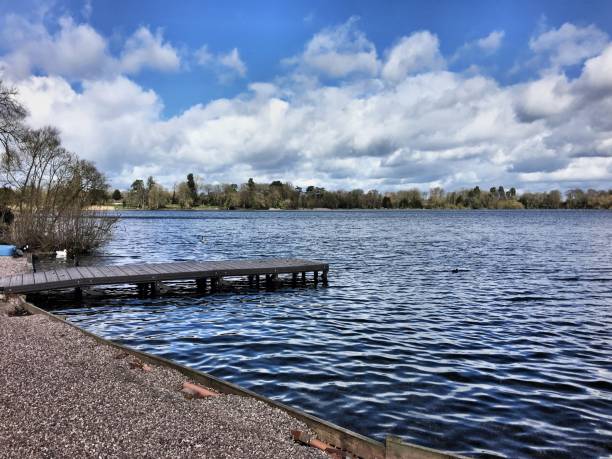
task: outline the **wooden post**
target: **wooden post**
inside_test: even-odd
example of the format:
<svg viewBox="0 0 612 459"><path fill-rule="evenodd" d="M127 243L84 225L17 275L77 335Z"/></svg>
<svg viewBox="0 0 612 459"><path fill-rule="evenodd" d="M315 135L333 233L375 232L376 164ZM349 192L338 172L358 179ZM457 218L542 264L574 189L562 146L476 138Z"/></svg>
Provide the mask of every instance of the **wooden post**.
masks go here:
<svg viewBox="0 0 612 459"><path fill-rule="evenodd" d="M327 286L328 284L328 269L326 269L322 271L322 281L324 286Z"/></svg>
<svg viewBox="0 0 612 459"><path fill-rule="evenodd" d="M256 287L259 288L260 286L260 277L259 275L255 275Z"/></svg>
<svg viewBox="0 0 612 459"><path fill-rule="evenodd" d="M294 286L295 288L297 281L297 273L292 273L292 286Z"/></svg>
<svg viewBox="0 0 612 459"><path fill-rule="evenodd" d="M302 284L305 284L306 282L306 272L302 272L301 274Z"/></svg>
<svg viewBox="0 0 612 459"><path fill-rule="evenodd" d="M168 292L168 289L165 284L161 281L157 281L151 284L152 290L152 294L164 294Z"/></svg>
<svg viewBox="0 0 612 459"><path fill-rule="evenodd" d="M151 296L155 296L159 293L158 292L157 286L155 282L151 282L150 284L149 282L149 288Z"/></svg>
<svg viewBox="0 0 612 459"><path fill-rule="evenodd" d="M205 292L206 290L206 285L207 279L205 278L199 278L197 279L196 280L196 287L199 292Z"/></svg>
<svg viewBox="0 0 612 459"><path fill-rule="evenodd" d="M319 279L318 278L318 271L314 271L313 273L314 279L314 283L317 284Z"/></svg>
<svg viewBox="0 0 612 459"><path fill-rule="evenodd" d="M221 288L223 278L220 276L216 276L211 278L211 291L219 291Z"/></svg>
<svg viewBox="0 0 612 459"><path fill-rule="evenodd" d="M82 288L79 286L75 288L74 292L77 299L82 299L83 293Z"/></svg>
<svg viewBox="0 0 612 459"><path fill-rule="evenodd" d="M251 275L248 275L248 281L249 287L252 287L253 285L253 279L254 281L253 277L255 276Z"/></svg>

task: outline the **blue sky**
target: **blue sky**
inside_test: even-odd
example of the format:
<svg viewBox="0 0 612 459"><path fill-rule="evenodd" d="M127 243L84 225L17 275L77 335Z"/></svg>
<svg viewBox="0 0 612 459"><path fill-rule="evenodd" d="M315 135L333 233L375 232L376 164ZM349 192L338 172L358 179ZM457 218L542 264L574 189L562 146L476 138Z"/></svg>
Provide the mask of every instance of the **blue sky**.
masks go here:
<svg viewBox="0 0 612 459"><path fill-rule="evenodd" d="M388 189L440 186L451 188L492 184L537 189L589 186L601 188L612 183L612 140L609 126L601 121L601 113L609 112L612 89L607 86L612 9L610 1L560 1L244 2L79 1L59 2L13 2L0 0L0 78L20 89L20 96L30 110L32 125L59 124L66 146L104 168L113 184L123 187L142 175L153 174L169 187L191 170L212 182L284 179L300 184Z"/></svg>
<svg viewBox="0 0 612 459"><path fill-rule="evenodd" d="M490 73L506 83L530 78L532 71L511 72L514 65L528 50L529 38L541 27L557 27L566 22L582 25L596 24L601 30L612 31L612 6L609 1L538 1L534 0L497 2L491 1L424 1L386 2L362 1L330 1L218 2L185 1L169 3L165 1L113 1L93 2L90 22L94 28L106 36L126 36L139 27L162 28L166 39L177 46L195 49L207 43L212 50L222 51L237 47L243 60L249 65L248 77L219 85L212 72L194 71L165 74L145 72L135 78L141 85L154 88L163 98L168 116L194 105L221 97L229 97L245 89L249 81L267 81L282 72L281 59L300 52L306 42L320 29L343 23L352 16L359 16L359 27L379 49L388 48L400 37L414 31L429 30L439 36L442 53L450 55L466 43L484 37L494 30L504 30L504 45L494 59L479 59L476 52L453 63L452 68L460 71L476 60L484 64ZM83 17L83 1L71 1L57 7L75 17Z"/></svg>

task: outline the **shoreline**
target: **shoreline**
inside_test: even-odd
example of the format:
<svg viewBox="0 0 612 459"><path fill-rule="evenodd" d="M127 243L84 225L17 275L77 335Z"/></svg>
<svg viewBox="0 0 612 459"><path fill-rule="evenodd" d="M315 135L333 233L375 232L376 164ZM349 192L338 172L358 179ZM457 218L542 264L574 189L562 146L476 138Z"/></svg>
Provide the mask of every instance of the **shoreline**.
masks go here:
<svg viewBox="0 0 612 459"><path fill-rule="evenodd" d="M400 208L393 209L377 208L357 208L343 209L323 208L277 209L279 208L263 209L245 209L241 208L233 209L209 208L164 208L156 209L128 208L118 207L116 208L86 208L87 211L102 212L114 212L131 211L138 212L202 212L252 212L256 213L267 212L277 212L281 213L296 212L377 212L385 213L388 212L440 212L444 211L461 212L472 212L476 211L493 212L505 211L512 212L516 212L525 211L529 212L546 211L556 211L568 212L572 211L605 212L610 212L612 209L586 208L502 208L498 209L484 208Z"/></svg>
<svg viewBox="0 0 612 459"><path fill-rule="evenodd" d="M0 306L0 406L3 416L0 425L0 458L41 457L117 456L140 457L247 457L262 458L291 457L311 459L330 457L315 448L300 445L291 438L291 430L310 432L306 424L261 401L237 395L219 394L201 399L188 396L181 391L188 378L173 369L144 364L137 358L98 341L70 325L41 314L27 315L27 304L22 296L11 295L7 298L3 294ZM0 263L0 276L29 271L26 259L1 258Z"/></svg>
<svg viewBox="0 0 612 459"><path fill-rule="evenodd" d="M154 355L145 353L104 339L27 302L23 295L0 294L0 404L4 416L0 425L0 458L97 456L160 457L271 458L285 457L310 459L356 457L367 459L435 458L444 459L461 458L465 456L404 442L391 434L382 443L215 377ZM0 257L0 276L31 272L26 258Z"/></svg>

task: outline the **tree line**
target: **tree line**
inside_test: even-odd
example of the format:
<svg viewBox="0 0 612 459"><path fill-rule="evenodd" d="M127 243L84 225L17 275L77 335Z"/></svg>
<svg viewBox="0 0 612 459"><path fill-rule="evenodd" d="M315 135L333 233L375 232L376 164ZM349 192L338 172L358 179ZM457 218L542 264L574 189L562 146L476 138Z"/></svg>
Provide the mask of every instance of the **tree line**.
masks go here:
<svg viewBox="0 0 612 459"><path fill-rule="evenodd" d="M365 191L361 189L331 191L321 187L311 186L303 188L287 182L256 183L251 177L243 184L209 184L190 172L185 180L177 184L170 190L162 186L153 178L135 180L127 191L115 189L109 199L128 208L150 209L211 207L223 209L314 209L318 208L333 209L538 209L612 209L612 190L572 189L563 194L558 190L543 192L525 192L519 195L513 186L507 190L502 186L482 190L478 187L448 192L438 186L425 193L416 188L382 193L376 190Z"/></svg>

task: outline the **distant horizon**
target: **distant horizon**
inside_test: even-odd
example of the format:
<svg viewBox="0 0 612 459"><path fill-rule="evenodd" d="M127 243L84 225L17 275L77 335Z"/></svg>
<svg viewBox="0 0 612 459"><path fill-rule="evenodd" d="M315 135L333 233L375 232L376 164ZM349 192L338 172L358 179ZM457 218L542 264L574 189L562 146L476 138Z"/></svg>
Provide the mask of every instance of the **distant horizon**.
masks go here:
<svg viewBox="0 0 612 459"><path fill-rule="evenodd" d="M264 181L260 181L253 177L239 181L217 182L206 182L197 173L193 176L202 183L208 186L217 186L236 185L239 187L246 184L250 178L258 185L264 185L268 186L274 182L280 182L284 184L289 184L304 191L310 186L332 192L350 192L356 190L360 190L366 193L370 191L376 191L382 194L406 191L415 189L427 196L433 188L440 188L445 192L457 192L470 190L478 187L481 191L488 192L492 187L497 189L500 185L506 190L515 189L517 194L530 193L544 193L554 191L558 191L563 195L570 191L579 189L585 192L591 190L601 192L612 192L612 184L595 188L587 188L573 187L565 189L554 188L538 190L518 188L512 185L500 184L486 186L482 185L467 186L460 188L447 188L435 186L426 189L422 189L418 187L400 187L382 190L375 188L366 188L362 187L350 188L340 188L328 187L317 185L303 185L278 178L268 182ZM171 191L181 183L185 181L186 175L181 179L168 186L160 183L167 191ZM120 192L129 191L131 184L126 187L117 187L109 184L109 191L119 190ZM135 180L141 180L145 183L148 177L135 178ZM153 176L148 176L154 179L157 179Z"/></svg>
<svg viewBox="0 0 612 459"><path fill-rule="evenodd" d="M157 183L153 177L134 181L128 190L116 190L101 194L95 193L102 199L93 203L123 202L123 207L155 210L169 207L192 208L196 207L258 210L279 208L287 210L305 208L349 209L462 208L518 209L523 208L585 208L612 209L612 190L573 189L564 194L559 190L550 190L546 192L519 192L513 187L506 188L502 185L485 189L479 187L457 190L445 190L437 186L425 193L415 188L382 192L372 189L334 190L311 186L304 188L285 182L258 183L251 179L240 184L206 184L190 173L186 180L179 183L170 190Z"/></svg>
<svg viewBox="0 0 612 459"><path fill-rule="evenodd" d="M61 131L63 146L105 171L113 188L127 189L134 180L152 175L168 189L189 169L211 183L235 183L237 176L268 183L280 179L305 187L311 185L335 190L376 189L382 192L414 188L424 191L436 187L453 190L471 188L482 183L508 184L522 191L607 189L612 181L612 15L612 3L602 0L592 2L539 0L450 2L367 2L239 2L227 5L189 1L170 6L163 2L76 0L25 0L19 3L0 0L0 81L17 89L19 99L29 111L28 123L35 128L53 124Z"/></svg>

